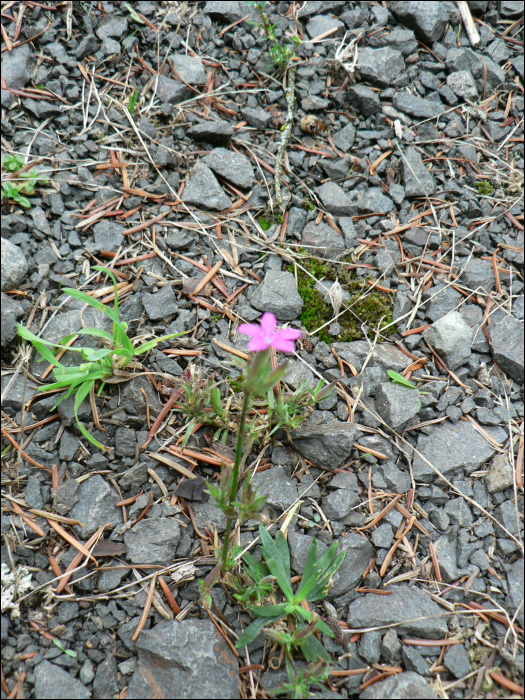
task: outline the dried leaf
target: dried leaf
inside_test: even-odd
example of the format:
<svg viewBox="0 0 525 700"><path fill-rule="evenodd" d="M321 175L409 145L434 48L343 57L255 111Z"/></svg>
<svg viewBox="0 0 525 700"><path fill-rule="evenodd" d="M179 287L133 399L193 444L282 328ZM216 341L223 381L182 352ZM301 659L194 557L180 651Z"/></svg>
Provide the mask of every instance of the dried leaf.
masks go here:
<svg viewBox="0 0 525 700"><path fill-rule="evenodd" d="M334 311L334 316L337 316L341 307L343 298L343 291L340 284L337 279L331 287L329 292L330 298L331 303Z"/></svg>

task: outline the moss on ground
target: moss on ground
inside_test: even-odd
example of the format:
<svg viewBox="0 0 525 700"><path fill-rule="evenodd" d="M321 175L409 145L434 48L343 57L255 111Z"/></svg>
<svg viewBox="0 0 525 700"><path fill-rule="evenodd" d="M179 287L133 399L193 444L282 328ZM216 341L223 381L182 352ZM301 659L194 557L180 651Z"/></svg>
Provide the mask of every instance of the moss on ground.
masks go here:
<svg viewBox="0 0 525 700"><path fill-rule="evenodd" d="M375 291L371 292L366 280L359 278L355 273L340 266L335 266L318 259L308 258L300 264L318 280L335 280L337 275L343 290L349 292L351 296L348 306L352 307L353 315L349 310L337 319L341 327L341 333L336 337L329 334L327 326L315 334L319 339L328 343L353 341L364 338L361 327L363 323L369 327L369 335L372 339L379 325L381 329L391 322L393 301L388 294ZM303 311L299 319L310 333L333 319L333 309L330 303L326 303L321 293L315 288L316 282L305 272L297 268L298 291L304 302ZM395 332L395 327L391 326L383 332L387 336ZM287 270L294 272L293 266L289 266Z"/></svg>

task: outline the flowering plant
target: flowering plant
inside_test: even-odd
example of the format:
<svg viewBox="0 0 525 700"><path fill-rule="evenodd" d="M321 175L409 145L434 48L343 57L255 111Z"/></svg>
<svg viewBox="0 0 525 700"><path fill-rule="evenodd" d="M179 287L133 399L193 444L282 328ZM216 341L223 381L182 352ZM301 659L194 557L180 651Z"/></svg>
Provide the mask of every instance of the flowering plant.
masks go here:
<svg viewBox="0 0 525 700"><path fill-rule="evenodd" d="M277 320L272 313L264 313L260 325L246 324L239 326L239 332L252 337L248 344L248 349L254 353L247 368L246 379L243 385L244 396L240 420L235 459L232 469L223 469L220 488L209 484L208 488L218 507L225 513L227 520L223 546L222 548L220 568L223 574L228 567L228 555L230 535L233 524L237 518L241 523L249 519L260 519L259 512L266 499L259 495L252 489L249 476L244 480L240 501L238 499L239 472L242 459L242 451L247 414L249 409L252 395L263 397L278 384L286 370L286 362L272 372L270 360L270 348L289 353L294 351L294 341L300 338L301 334L297 329L277 329Z"/></svg>

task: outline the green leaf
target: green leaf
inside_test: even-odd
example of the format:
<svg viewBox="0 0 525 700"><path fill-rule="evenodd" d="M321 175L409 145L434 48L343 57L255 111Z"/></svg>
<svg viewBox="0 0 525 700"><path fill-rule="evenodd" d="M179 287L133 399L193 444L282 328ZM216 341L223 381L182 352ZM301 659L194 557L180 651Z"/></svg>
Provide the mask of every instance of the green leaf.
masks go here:
<svg viewBox="0 0 525 700"><path fill-rule="evenodd" d="M53 643L62 651L64 651L64 647L62 643L59 639L55 638L53 638Z"/></svg>
<svg viewBox="0 0 525 700"><path fill-rule="evenodd" d="M314 538L310 547L305 564L300 585L294 598L294 602L301 602L305 595L301 595L307 584L308 584L312 578L314 582L306 595L310 592L317 581L317 569L318 553L317 540Z"/></svg>
<svg viewBox="0 0 525 700"><path fill-rule="evenodd" d="M416 389L417 391L417 387L412 384L408 381L400 374L392 370L388 370L387 373L390 378L396 383L400 384L409 388Z"/></svg>
<svg viewBox="0 0 525 700"><path fill-rule="evenodd" d="M66 344L70 340L77 335L86 335L94 337L98 337L103 338L111 342L114 341L112 337L108 332L101 329L93 328L83 328L74 333L69 335L63 338L61 341L62 344Z"/></svg>
<svg viewBox="0 0 525 700"><path fill-rule="evenodd" d="M103 451L108 451L108 448L100 443L92 436L78 419L78 409L89 393L94 384L94 380L90 380L83 383L78 390L75 397L74 410L75 418L80 431L85 438L94 445Z"/></svg>
<svg viewBox="0 0 525 700"><path fill-rule="evenodd" d="M69 656L75 658L77 657L77 652L74 651L69 649L64 649L64 653Z"/></svg>
<svg viewBox="0 0 525 700"><path fill-rule="evenodd" d="M275 618L276 619L286 614L287 614L288 604L282 602L282 604L263 606L255 606L249 603L247 606L251 614L255 617Z"/></svg>
<svg viewBox="0 0 525 700"><path fill-rule="evenodd" d="M314 635L311 635L306 638L301 646L301 650L305 658L309 663L317 661L317 656L331 663L331 657Z"/></svg>
<svg viewBox="0 0 525 700"><path fill-rule="evenodd" d="M278 561L267 554L263 554L267 565L271 573L276 577L278 584L289 603L293 601L293 593L290 582Z"/></svg>
<svg viewBox="0 0 525 700"><path fill-rule="evenodd" d="M141 354L150 350L156 347L156 345L172 338L178 337L185 334L189 332L189 331L181 333L176 333L159 337L147 342L140 346L135 349L135 355Z"/></svg>
<svg viewBox="0 0 525 700"><path fill-rule="evenodd" d="M240 637L235 644L236 648L241 648L253 642L258 636L261 631L265 625L269 624L270 620L264 617L260 617L254 621L245 629L243 633Z"/></svg>

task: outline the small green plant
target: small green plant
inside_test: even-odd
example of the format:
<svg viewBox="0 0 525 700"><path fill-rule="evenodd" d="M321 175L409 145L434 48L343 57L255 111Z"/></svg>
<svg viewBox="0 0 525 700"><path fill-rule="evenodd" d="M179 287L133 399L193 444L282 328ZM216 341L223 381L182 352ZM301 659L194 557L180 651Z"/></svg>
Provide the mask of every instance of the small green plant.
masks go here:
<svg viewBox="0 0 525 700"><path fill-rule="evenodd" d="M489 182L483 181L480 181L476 182L476 188L479 194L490 195L492 194L494 189L491 183Z"/></svg>
<svg viewBox="0 0 525 700"><path fill-rule="evenodd" d="M245 553L242 557L245 566L240 568L240 575L228 574L226 582L233 591L233 596L241 605L245 606L249 603L255 603L260 606L266 597L275 589L275 577L271 575L269 570L251 554ZM237 553L233 553L235 558Z"/></svg>
<svg viewBox="0 0 525 700"><path fill-rule="evenodd" d="M270 57L275 68L284 71L288 65L295 52L297 46L301 44L301 40L296 36L292 37L292 44L282 45L281 41L276 37L275 30L279 23L271 24L269 19L265 12L267 2L263 0L255 1L250 1L246 0L246 4L251 7L255 7L259 11L260 22L258 23L252 20L247 20L247 24L260 27L264 32L268 40L273 42L269 52Z"/></svg>
<svg viewBox="0 0 525 700"><path fill-rule="evenodd" d="M315 208L314 204L312 202L305 200L302 205L304 210L309 211L313 211Z"/></svg>
<svg viewBox="0 0 525 700"><path fill-rule="evenodd" d="M297 429L304 419L304 408L314 405L332 395L333 389L335 383L325 386L323 381L319 381L316 387L313 389L303 382L299 388L292 394L284 394L279 390L275 389L268 392L267 396L268 400L268 419L272 425L276 422L269 435L270 436L281 427L289 429Z"/></svg>
<svg viewBox="0 0 525 700"><path fill-rule="evenodd" d="M311 663L306 669L300 671L296 677L293 665L287 655L286 658L286 664L288 676L288 682L275 689L266 690L266 693L271 696L287 695L291 698L304 699L315 697L310 694L310 690L312 686L319 686L325 682L329 676L330 669L328 663L323 659L319 659L315 662Z"/></svg>
<svg viewBox="0 0 525 700"><path fill-rule="evenodd" d="M134 91L131 96L130 94L128 105L128 109L131 115L132 117L133 115L134 109L137 102L139 98L139 94L138 90L134 90Z"/></svg>
<svg viewBox="0 0 525 700"><path fill-rule="evenodd" d="M65 654L73 658L77 658L77 654L75 651L68 649L65 648L63 644L59 639L55 638L53 638L53 643Z"/></svg>
<svg viewBox="0 0 525 700"><path fill-rule="evenodd" d="M41 175L36 167L28 171L24 163L23 159L16 155L9 155L3 157L1 162L2 172L6 171L13 174L2 180L1 187L1 201L8 200L16 203L20 206L27 209L31 206L30 202L24 195L30 196L34 194L36 186L40 184L46 184L49 180Z"/></svg>
<svg viewBox="0 0 525 700"><path fill-rule="evenodd" d="M146 353L162 341L182 335L177 333L156 338L137 347L132 344L127 335L127 323L120 320L118 310L118 294L115 276L109 269L95 265L93 269L109 275L113 282L115 291L114 308L111 309L92 297L76 289L63 288L63 293L87 304L106 315L113 323L113 335L101 329L93 328L84 328L66 337L59 343L53 343L39 338L21 325L17 323L18 335L32 344L41 356L40 362L44 360L54 365L55 383L41 387L40 391L68 388L65 395L58 400L52 410L62 401L75 392L74 413L77 424L82 435L92 444L102 450L108 449L93 437L78 419L78 409L98 381L101 384L97 394L100 395L106 383L115 382L114 375L123 374L122 370L130 365L134 357ZM49 347L58 348L80 353L84 362L78 366L66 367L59 362ZM87 347L76 348L65 345L76 335L86 335L101 340L106 347L98 350Z"/></svg>
<svg viewBox="0 0 525 700"><path fill-rule="evenodd" d="M315 629L334 638L332 630L321 620L302 606L302 601L313 602L325 598L330 585L330 579L339 568L345 557L345 552L337 554L338 545L336 541L322 556L318 557L317 541L314 537L308 553L300 584L294 595L292 587L289 550L284 534L280 531L274 540L264 528L260 526L261 551L269 571L274 577L287 602L261 606L248 603L247 607L250 613L255 619L244 631L236 645L239 649L254 641L263 628L273 625L283 618L288 617L295 626L293 633L284 637L281 629L276 631L282 635L278 638L275 631L269 634L274 640L283 645L288 657L294 647L299 649L308 662L315 662L320 657L330 662L329 655L313 633Z"/></svg>
<svg viewBox="0 0 525 700"><path fill-rule="evenodd" d="M272 221L268 218L261 216L258 220L259 225L263 231L265 231L269 230L272 225Z"/></svg>
<svg viewBox="0 0 525 700"><path fill-rule="evenodd" d="M140 17L132 7L127 3L123 3L124 7L129 11L131 18L131 19L139 24L145 24L144 20Z"/></svg>
<svg viewBox="0 0 525 700"><path fill-rule="evenodd" d="M408 381L400 374L392 370L388 370L387 373L394 383L396 383L412 389L417 389L417 387L412 384Z"/></svg>

